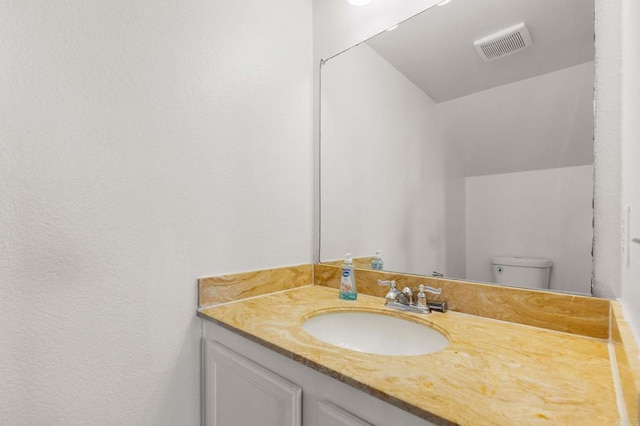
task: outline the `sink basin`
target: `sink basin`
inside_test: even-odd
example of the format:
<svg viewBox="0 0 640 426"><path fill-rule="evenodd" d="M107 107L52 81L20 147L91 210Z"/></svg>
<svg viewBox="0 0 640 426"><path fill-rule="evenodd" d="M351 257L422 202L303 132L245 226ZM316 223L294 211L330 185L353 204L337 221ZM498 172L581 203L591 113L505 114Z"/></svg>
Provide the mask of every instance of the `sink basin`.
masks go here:
<svg viewBox="0 0 640 426"><path fill-rule="evenodd" d="M448 339L441 333L425 325L388 315L355 311L357 312L336 312L317 315L306 320L303 324L303 329L316 338L327 343L347 349L371 354L403 356L426 354L436 352L443 349L449 345Z"/></svg>

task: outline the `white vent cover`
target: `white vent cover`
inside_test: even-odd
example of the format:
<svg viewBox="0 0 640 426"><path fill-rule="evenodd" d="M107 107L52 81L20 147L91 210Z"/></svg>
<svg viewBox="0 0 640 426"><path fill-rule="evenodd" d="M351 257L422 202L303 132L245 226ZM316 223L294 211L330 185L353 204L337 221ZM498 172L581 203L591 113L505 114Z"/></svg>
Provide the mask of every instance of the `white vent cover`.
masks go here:
<svg viewBox="0 0 640 426"><path fill-rule="evenodd" d="M474 42L475 47L482 59L486 62L495 60L509 55L524 49L532 44L532 39L527 27L524 23L521 23Z"/></svg>

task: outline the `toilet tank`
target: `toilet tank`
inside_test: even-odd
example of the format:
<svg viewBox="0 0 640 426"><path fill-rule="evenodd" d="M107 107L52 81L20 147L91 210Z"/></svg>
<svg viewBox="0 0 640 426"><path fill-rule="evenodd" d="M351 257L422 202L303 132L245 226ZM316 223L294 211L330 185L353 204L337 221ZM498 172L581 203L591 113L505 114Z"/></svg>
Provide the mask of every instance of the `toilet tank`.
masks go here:
<svg viewBox="0 0 640 426"><path fill-rule="evenodd" d="M538 289L548 289L550 281L550 270L552 266L552 261L547 259L524 257L491 257L493 280L496 284L527 288Z"/></svg>

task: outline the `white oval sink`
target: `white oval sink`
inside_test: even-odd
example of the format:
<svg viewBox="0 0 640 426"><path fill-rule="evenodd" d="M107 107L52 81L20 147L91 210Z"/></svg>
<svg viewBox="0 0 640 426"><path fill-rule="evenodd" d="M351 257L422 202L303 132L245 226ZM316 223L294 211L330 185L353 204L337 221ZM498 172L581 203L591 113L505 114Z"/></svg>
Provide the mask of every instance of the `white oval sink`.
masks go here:
<svg viewBox="0 0 640 426"><path fill-rule="evenodd" d="M443 349L449 345L448 339L439 332L425 325L388 315L355 311L357 312L336 312L317 315L306 320L303 324L303 329L316 338L327 343L343 348L366 353L385 355L394 355L401 356L426 354L436 352Z"/></svg>

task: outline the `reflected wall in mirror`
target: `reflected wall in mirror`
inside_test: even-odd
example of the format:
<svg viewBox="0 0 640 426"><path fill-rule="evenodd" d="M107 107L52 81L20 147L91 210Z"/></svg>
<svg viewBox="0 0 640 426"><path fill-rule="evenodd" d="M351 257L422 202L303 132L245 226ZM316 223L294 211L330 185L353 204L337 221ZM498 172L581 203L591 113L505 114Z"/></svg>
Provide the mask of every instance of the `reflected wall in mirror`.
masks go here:
<svg viewBox="0 0 640 426"><path fill-rule="evenodd" d="M425 275L438 271L447 277L486 282L499 282L500 268L491 263L495 257L526 257L548 259L553 263L546 286L551 290L591 294L593 219L593 156L594 2L582 0L454 0L445 5L432 8L402 23L394 31L387 31L324 62L321 71L321 198L320 261L336 261L350 251L354 257L368 258L381 249L385 270ZM490 61L483 60L473 42L524 22L533 41L529 47ZM522 41L515 35L505 42L494 42L502 49L509 50Z"/></svg>

